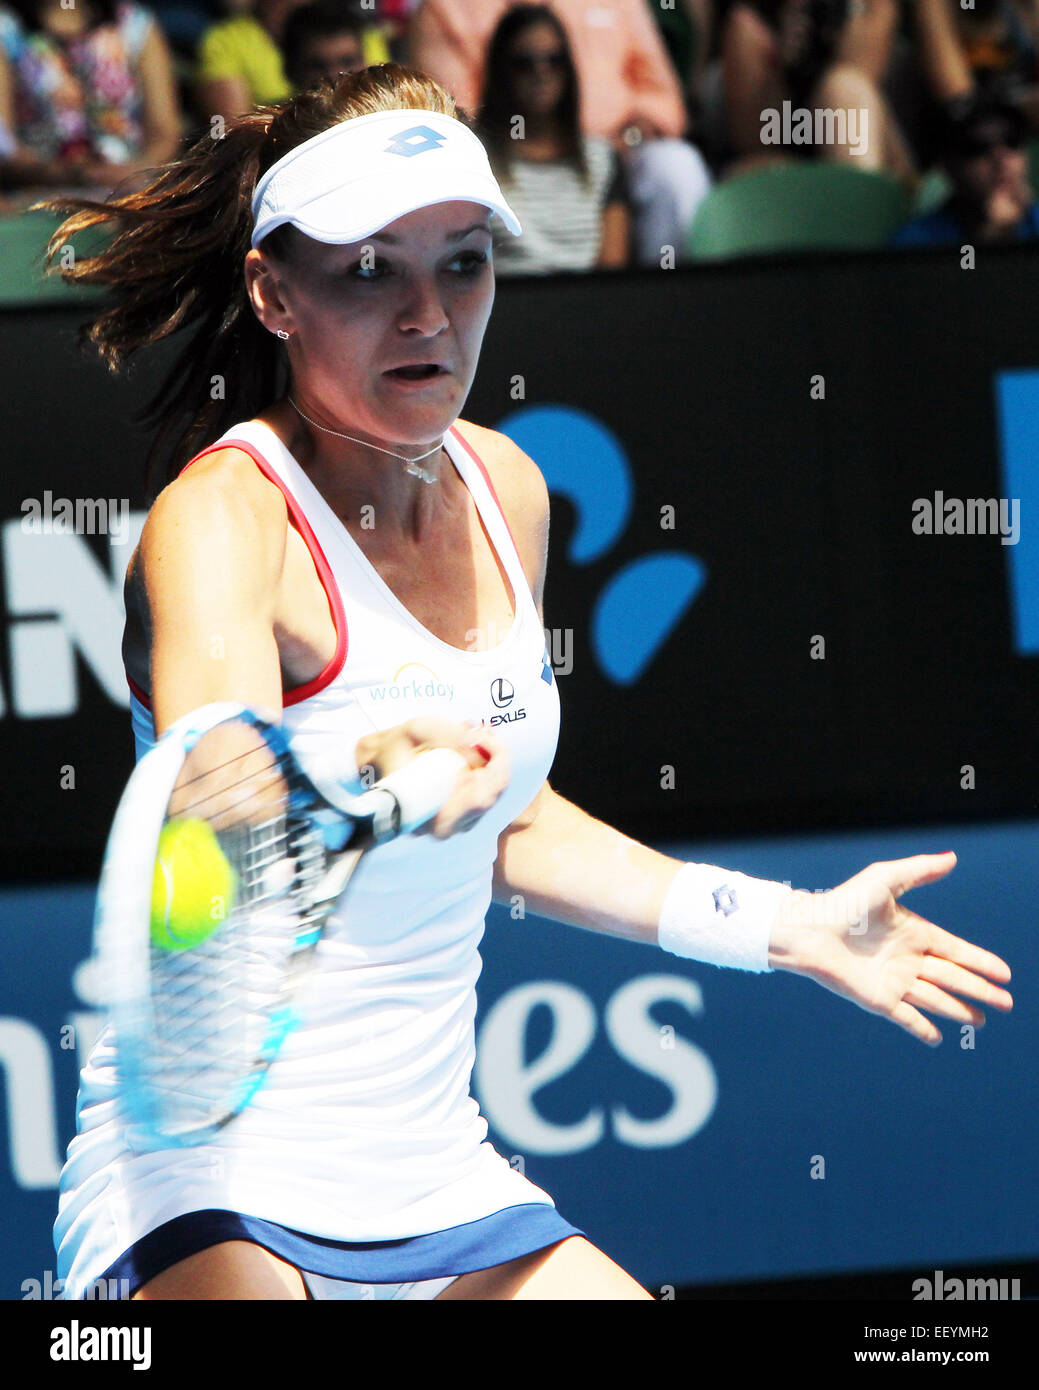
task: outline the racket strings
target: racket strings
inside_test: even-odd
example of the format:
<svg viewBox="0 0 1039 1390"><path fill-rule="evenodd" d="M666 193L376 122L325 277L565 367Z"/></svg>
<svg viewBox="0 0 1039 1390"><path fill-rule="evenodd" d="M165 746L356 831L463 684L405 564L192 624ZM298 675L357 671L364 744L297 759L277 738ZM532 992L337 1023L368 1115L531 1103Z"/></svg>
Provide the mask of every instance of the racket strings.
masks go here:
<svg viewBox="0 0 1039 1390"><path fill-rule="evenodd" d="M217 765L178 782L171 804L171 812L176 805L176 818L195 816L209 820L216 830L230 816L232 826L240 819L243 808L255 802L258 808L282 801L287 794L286 777L267 746L249 749ZM245 759L264 755L264 766L258 771L247 771L236 780L228 781L227 774ZM184 802L182 797L203 782L211 784L215 779L216 785L205 794ZM236 792L238 797L228 804L225 799ZM211 804L219 799L223 803L214 809Z"/></svg>
<svg viewBox="0 0 1039 1390"><path fill-rule="evenodd" d="M241 1106L244 1089L256 1085L292 1020L289 1000L303 958L316 941L325 915L314 908L314 892L325 871L327 853L321 835L304 813L295 776L285 770L265 743L182 780L171 799L167 820L182 820L189 813L208 821L233 875L234 891L230 907L217 929L190 949L172 952L151 946L151 1002L154 1044L145 1081L154 1094L168 1133L189 1133L222 1123ZM258 753L266 755L263 768L244 772L244 760ZM204 793L185 801L185 788ZM214 790L203 785L215 775L219 782ZM235 769L234 781L227 781L228 769Z"/></svg>

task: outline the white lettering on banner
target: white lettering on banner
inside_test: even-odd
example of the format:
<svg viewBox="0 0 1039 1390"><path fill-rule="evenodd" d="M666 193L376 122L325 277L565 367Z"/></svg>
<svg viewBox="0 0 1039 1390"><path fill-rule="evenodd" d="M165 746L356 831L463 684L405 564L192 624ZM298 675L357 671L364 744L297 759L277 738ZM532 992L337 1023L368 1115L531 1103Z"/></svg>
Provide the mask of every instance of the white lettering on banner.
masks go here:
<svg viewBox="0 0 1039 1390"><path fill-rule="evenodd" d="M606 1129L602 1109L593 1109L583 1120L566 1126L548 1121L535 1108L533 1097L537 1090L573 1069L587 1052L595 1035L595 1010L585 993L561 982L539 981L510 990L491 1008L481 1028L473 1080L485 1117L510 1144L527 1153L564 1154L580 1152L600 1142ZM694 1015L703 1011L700 987L684 976L658 974L635 978L619 988L605 1006L606 1033L617 1052L635 1067L656 1077L675 1094L676 1102L661 1118L640 1121L620 1106L611 1111L614 1138L635 1148L670 1147L686 1141L708 1121L717 1099L715 1070L703 1050L679 1038L669 1050L660 1047L660 1029L647 1011L657 1002L680 1002ZM538 1004L547 1004L553 1011L553 1033L547 1048L528 1066L524 1061L524 1044L529 1017Z"/></svg>
<svg viewBox="0 0 1039 1390"><path fill-rule="evenodd" d="M51 1188L56 1186L60 1174L55 1113L52 1060L45 1037L39 1030L23 1020L15 1018L0 1018L0 1065L3 1069L8 1113L10 1163L14 1178L20 1187L27 1189Z"/></svg>
<svg viewBox="0 0 1039 1390"><path fill-rule="evenodd" d="M702 994L697 982L683 976L661 974L635 978L617 990L608 1003L604 1019L606 1031L616 1051L634 1066L654 1076L675 1093L673 1108L654 1120L635 1119L624 1107L613 1107L612 1120L616 1140L637 1148L658 1148L681 1144L703 1127L713 1112L718 1095L714 1066L700 1048L676 1036L671 1049L662 1050L660 1026L650 1013L650 1006L666 1001L680 1003L694 1016L703 1012Z"/></svg>
<svg viewBox="0 0 1039 1390"><path fill-rule="evenodd" d="M121 655L124 614L122 590L126 567L143 529L145 512L129 513L129 541L123 544L108 536L109 570L107 574L84 537L73 534L38 534L25 531L20 521L7 521L2 528L4 581L10 618L9 641L13 703L16 714L25 718L63 717L75 713L78 701L75 658L78 652L111 700L124 708L129 701Z"/></svg>
<svg viewBox="0 0 1039 1390"><path fill-rule="evenodd" d="M582 1119L565 1124L545 1119L535 1106L535 1092L572 1071L589 1050L597 1031L596 1006L584 991L563 982L541 980L518 985L504 994L489 1011L481 1027L473 1079L484 1115L506 1142L526 1154L565 1155L583 1152L601 1142L607 1133L606 1108L596 1105ZM639 1149L672 1147L685 1142L708 1122L717 1099L716 1073L703 1050L676 1035L666 1048L661 1045L662 1029L649 1010L658 1003L678 1003L694 1016L703 1012L701 987L684 975L652 974L628 980L606 1001L603 1027L616 1053L636 1069L659 1080L675 1096L671 1107L659 1118L640 1119L618 1104L609 1111L614 1140ZM56 1187L60 1173L51 1054L42 1031L26 1020L0 1018L0 1065L4 1070L11 1170L16 1183L25 1190ZM523 1058L529 1018L540 1004L552 1012L552 1033L547 1047L529 1065ZM86 1009L66 1015L74 1029L79 1065L83 1064L103 1021L102 1011ZM87 1004L94 1003L88 960L73 973L74 989Z"/></svg>
<svg viewBox="0 0 1039 1390"><path fill-rule="evenodd" d="M509 990L492 1008L481 1029L473 1080L485 1116L516 1148L527 1153L558 1154L582 1152L602 1139L605 1123L602 1109L593 1110L581 1121L566 1126L546 1121L535 1109L532 1096L540 1088L572 1069L588 1050L596 1031L595 1007L582 991L561 982L537 981ZM528 1018L540 1003L552 1009L553 1027L549 1044L533 1064L524 1064L524 1045Z"/></svg>

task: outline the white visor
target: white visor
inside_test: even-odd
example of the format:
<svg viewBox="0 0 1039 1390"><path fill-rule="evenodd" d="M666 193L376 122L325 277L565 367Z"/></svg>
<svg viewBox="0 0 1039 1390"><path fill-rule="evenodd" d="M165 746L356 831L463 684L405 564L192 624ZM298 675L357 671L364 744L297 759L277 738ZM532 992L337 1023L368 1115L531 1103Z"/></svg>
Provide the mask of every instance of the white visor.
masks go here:
<svg viewBox="0 0 1039 1390"><path fill-rule="evenodd" d="M498 214L511 234L521 235L521 224L501 193L482 142L462 122L434 111L408 109L381 112L344 121L293 149L274 164L257 183L252 203L254 226L251 241L253 249L273 229L288 222L313 239L332 245L359 242L407 213L438 203L459 200L476 202Z"/></svg>

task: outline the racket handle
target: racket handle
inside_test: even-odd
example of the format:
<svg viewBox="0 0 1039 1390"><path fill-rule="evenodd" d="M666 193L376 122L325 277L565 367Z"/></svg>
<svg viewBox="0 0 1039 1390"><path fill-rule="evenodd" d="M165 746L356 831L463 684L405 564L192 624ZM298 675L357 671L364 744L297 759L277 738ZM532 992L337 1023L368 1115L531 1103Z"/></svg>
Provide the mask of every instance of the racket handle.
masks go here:
<svg viewBox="0 0 1039 1390"><path fill-rule="evenodd" d="M436 748L420 753L407 764L379 781L373 788L355 800L350 809L353 814L373 817L373 837L378 841L418 829L434 817L452 791L461 772L468 769L470 765L463 755L450 748Z"/></svg>

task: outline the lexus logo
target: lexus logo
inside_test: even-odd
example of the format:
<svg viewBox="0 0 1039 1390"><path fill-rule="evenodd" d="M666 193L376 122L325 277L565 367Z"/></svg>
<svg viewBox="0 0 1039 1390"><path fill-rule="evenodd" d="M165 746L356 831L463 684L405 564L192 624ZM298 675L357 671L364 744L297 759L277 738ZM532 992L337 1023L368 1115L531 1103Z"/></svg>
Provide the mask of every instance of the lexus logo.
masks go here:
<svg viewBox="0 0 1039 1390"><path fill-rule="evenodd" d="M512 702L515 693L513 685L507 680L503 678L498 678L491 683L491 697L496 707L503 708L507 706Z"/></svg>

